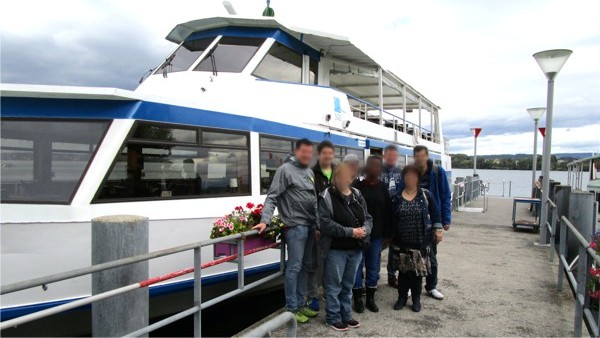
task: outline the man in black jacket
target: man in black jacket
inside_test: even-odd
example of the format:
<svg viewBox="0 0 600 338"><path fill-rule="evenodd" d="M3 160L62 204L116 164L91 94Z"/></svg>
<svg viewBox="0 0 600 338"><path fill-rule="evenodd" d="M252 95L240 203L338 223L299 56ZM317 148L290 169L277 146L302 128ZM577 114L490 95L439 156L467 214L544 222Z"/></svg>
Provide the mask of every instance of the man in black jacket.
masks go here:
<svg viewBox="0 0 600 338"><path fill-rule="evenodd" d="M314 174L315 179L314 183L317 194L321 193L331 185L331 179L334 167L333 163L335 150L333 145L330 141L326 140L320 143L317 147L318 155L318 160L316 164L312 169ZM318 291L319 287L322 283L322 264L320 257L318 240L320 235L319 228L316 232L317 239L314 244L312 250L312 268L307 271L307 277L308 281L307 290L307 295L309 299L308 306L315 311L319 311Z"/></svg>

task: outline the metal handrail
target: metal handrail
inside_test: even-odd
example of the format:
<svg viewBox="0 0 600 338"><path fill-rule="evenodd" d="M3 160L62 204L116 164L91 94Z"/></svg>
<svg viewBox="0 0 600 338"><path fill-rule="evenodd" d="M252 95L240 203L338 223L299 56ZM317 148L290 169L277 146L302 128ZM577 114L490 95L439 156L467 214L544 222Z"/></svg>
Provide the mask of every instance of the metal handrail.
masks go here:
<svg viewBox="0 0 600 338"><path fill-rule="evenodd" d="M140 288L146 287L170 279L194 272L194 307L175 314L158 322L140 329L126 336L141 336L190 315L194 315L194 337L200 337L201 329L201 310L237 295L245 291L271 281L283 275L283 270L285 259L285 243L279 242L259 248L244 251L244 238L258 234L258 230L251 230L245 232L208 240L192 243L150 253L126 258L38 278L28 281L17 282L1 287L1 294L11 293L27 289L77 277L156 258L191 250L194 254L194 267L173 272L163 276L156 277L107 291L6 321L0 323L0 330L12 327L86 305ZM238 271L238 288L203 303L200 298L201 286L201 269L225 262L237 259ZM244 281L244 256L260 251L275 247L281 245L280 266L280 271L246 285ZM238 243L238 253L206 264L201 264L201 248L207 246L234 240Z"/></svg>
<svg viewBox="0 0 600 338"><path fill-rule="evenodd" d="M594 318L590 305L590 299L589 295L586 291L586 285L590 278L590 267L600 265L600 258L593 249L589 248L589 243L566 217L562 216L560 219L560 238L559 249L557 253L559 260L558 278L557 289L562 292L563 286L564 274L568 278L575 292L576 305L575 310L574 337L582 337L582 323L585 319L589 333L595 337L598 337L600 332L599 325L600 320ZM579 255L574 259L578 261L577 276L573 272L571 266L567 260L567 253L566 238L568 233L574 235L577 241L578 251Z"/></svg>
<svg viewBox="0 0 600 338"><path fill-rule="evenodd" d="M286 325L286 337L296 337L297 327L297 322L293 313L286 311L271 319L261 325L253 330L247 333L244 337L267 337L271 336L271 332L280 328L281 326Z"/></svg>
<svg viewBox="0 0 600 338"><path fill-rule="evenodd" d="M48 284L97 272L123 266L178 253L222 242L234 240L258 234L257 229L245 232L199 242L191 243L175 247L144 254L134 256L90 266L28 280L17 282L0 286L0 295L6 294L34 287L48 285Z"/></svg>
<svg viewBox="0 0 600 338"><path fill-rule="evenodd" d="M550 244L549 255L549 261L552 262L554 261L555 242L556 232L556 225L558 218L558 209L556 205L552 200L548 198L547 200L549 216L547 220L545 225L550 235L550 241L549 246Z"/></svg>

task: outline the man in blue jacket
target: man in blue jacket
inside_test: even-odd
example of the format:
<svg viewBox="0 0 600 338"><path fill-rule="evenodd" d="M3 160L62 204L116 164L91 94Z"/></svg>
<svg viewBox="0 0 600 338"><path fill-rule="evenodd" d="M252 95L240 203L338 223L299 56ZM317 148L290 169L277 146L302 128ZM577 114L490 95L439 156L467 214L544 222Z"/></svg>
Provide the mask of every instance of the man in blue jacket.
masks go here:
<svg viewBox="0 0 600 338"><path fill-rule="evenodd" d="M428 148L422 145L418 145L413 148L414 162L421 170L421 178L420 183L421 187L430 191L440 209L442 223L444 230L448 231L451 224L451 193L449 183L446 172L442 167L434 165L432 160L429 157ZM431 274L427 275L425 288L429 295L434 298L440 300L444 298L443 294L437 289L437 276L438 272L437 251L437 244L442 237L442 233L436 233L431 252Z"/></svg>

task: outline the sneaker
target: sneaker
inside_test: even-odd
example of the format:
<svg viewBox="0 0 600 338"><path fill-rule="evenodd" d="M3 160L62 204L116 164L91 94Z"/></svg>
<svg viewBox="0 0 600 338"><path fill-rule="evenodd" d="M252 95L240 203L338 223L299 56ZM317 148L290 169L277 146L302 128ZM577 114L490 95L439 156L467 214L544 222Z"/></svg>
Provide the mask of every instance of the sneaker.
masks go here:
<svg viewBox="0 0 600 338"><path fill-rule="evenodd" d="M433 290L429 290L428 293L431 297L438 300L442 300L444 299L444 295L438 290L436 289L431 289Z"/></svg>
<svg viewBox="0 0 600 338"><path fill-rule="evenodd" d="M294 311L295 318L297 322L298 323L307 323L309 320L310 319L306 316L300 311L296 311L295 313Z"/></svg>
<svg viewBox="0 0 600 338"><path fill-rule="evenodd" d="M310 318L315 317L317 316L319 312L318 311L314 311L308 307L305 307L299 310L299 312L303 314L305 316Z"/></svg>
<svg viewBox="0 0 600 338"><path fill-rule="evenodd" d="M351 328L356 328L360 327L360 323L356 320L354 319L350 319L350 320L346 322L346 325Z"/></svg>
<svg viewBox="0 0 600 338"><path fill-rule="evenodd" d="M337 331L348 331L348 325L340 322L332 324L328 324L330 327Z"/></svg>
<svg viewBox="0 0 600 338"><path fill-rule="evenodd" d="M308 307L312 310L317 312L320 310L319 301L317 297L313 297L308 303Z"/></svg>

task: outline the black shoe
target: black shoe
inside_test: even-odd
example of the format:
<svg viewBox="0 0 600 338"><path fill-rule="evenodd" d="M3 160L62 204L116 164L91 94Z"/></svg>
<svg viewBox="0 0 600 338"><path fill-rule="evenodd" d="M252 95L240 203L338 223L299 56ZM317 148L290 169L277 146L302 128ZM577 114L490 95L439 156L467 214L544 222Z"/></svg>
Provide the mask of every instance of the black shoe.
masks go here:
<svg viewBox="0 0 600 338"><path fill-rule="evenodd" d="M412 301L413 305L412 306L412 310L415 312L420 312L422 308L420 294L415 295L413 292L412 297Z"/></svg>
<svg viewBox="0 0 600 338"><path fill-rule="evenodd" d="M395 275L388 275L388 286L393 287L391 288L396 288L398 287L398 283L397 279Z"/></svg>
<svg viewBox="0 0 600 338"><path fill-rule="evenodd" d="M367 288L366 291L367 295L366 296L366 307L372 312L379 312L379 309L375 302L374 296L375 297L376 288Z"/></svg>
<svg viewBox="0 0 600 338"><path fill-rule="evenodd" d="M354 289L352 290L353 296L354 310L358 313L363 313L365 308L364 305L361 293L361 289Z"/></svg>
<svg viewBox="0 0 600 338"><path fill-rule="evenodd" d="M337 331L347 331L348 329L348 325L340 322L332 324L328 324L330 327Z"/></svg>
<svg viewBox="0 0 600 338"><path fill-rule="evenodd" d="M350 320L346 322L346 325L351 328L356 328L360 327L360 323L356 320L354 319L350 319Z"/></svg>
<svg viewBox="0 0 600 338"><path fill-rule="evenodd" d="M398 297L398 299L393 308L395 309L393 310L402 310L407 303L407 297Z"/></svg>

